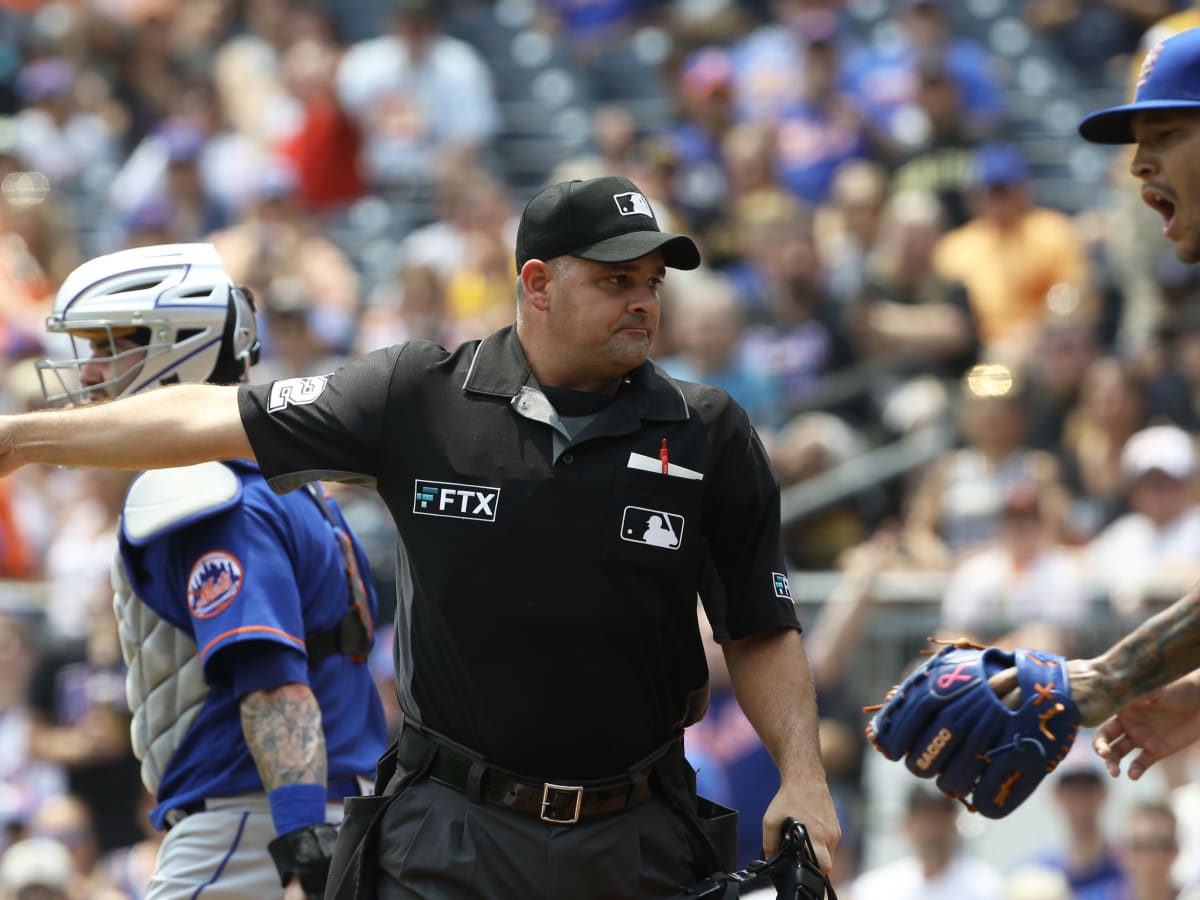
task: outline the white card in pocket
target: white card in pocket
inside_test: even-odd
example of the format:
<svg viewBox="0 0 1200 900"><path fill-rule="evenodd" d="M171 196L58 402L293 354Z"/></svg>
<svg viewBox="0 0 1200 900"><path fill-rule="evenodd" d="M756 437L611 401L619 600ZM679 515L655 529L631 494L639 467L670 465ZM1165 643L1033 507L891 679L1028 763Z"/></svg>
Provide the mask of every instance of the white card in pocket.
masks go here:
<svg viewBox="0 0 1200 900"><path fill-rule="evenodd" d="M664 474L669 477L677 477L692 480L703 480L703 473L672 463L668 463L666 473L662 472L662 462L657 458L631 451L627 467L630 468L655 473Z"/></svg>

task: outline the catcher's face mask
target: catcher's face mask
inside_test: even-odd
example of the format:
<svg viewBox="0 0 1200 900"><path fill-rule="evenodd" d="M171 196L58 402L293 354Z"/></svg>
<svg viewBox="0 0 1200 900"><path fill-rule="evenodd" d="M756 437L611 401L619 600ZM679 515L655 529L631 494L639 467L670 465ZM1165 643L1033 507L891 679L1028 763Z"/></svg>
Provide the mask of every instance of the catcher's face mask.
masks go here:
<svg viewBox="0 0 1200 900"><path fill-rule="evenodd" d="M249 366L257 360L259 343L253 301L248 291L234 284L214 246L202 243L143 246L101 256L79 265L61 284L45 326L48 332L67 335L73 344L70 359L43 359L35 365L49 406L73 405L103 398L111 399L161 385L212 380L231 384L244 377Z"/></svg>
<svg viewBox="0 0 1200 900"><path fill-rule="evenodd" d="M163 353L166 348L149 346L149 330L144 328L117 327L106 325L93 329L85 329L68 332L73 354L65 359L43 359L36 363L43 393L49 407L75 406L118 397L136 391L141 385L141 376L149 360Z"/></svg>

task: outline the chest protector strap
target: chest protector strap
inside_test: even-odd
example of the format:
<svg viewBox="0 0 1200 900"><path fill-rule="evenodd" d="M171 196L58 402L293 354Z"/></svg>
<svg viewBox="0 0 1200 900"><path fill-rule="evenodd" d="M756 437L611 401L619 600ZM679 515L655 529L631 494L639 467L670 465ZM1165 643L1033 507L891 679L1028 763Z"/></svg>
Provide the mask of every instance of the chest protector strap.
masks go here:
<svg viewBox="0 0 1200 900"><path fill-rule="evenodd" d="M322 631L308 633L305 640L309 668L314 667L330 656L340 653L349 655L354 662L365 662L373 643L375 624L364 580L350 535L340 526L326 502L319 486L308 484L305 489L321 511L333 532L341 553L348 586L348 609L339 624L333 628Z"/></svg>

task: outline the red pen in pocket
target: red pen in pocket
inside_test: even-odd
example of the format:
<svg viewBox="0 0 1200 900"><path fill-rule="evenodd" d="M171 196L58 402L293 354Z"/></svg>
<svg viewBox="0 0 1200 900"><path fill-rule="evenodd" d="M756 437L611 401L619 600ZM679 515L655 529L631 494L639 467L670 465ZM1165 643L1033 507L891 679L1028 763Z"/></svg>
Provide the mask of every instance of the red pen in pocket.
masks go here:
<svg viewBox="0 0 1200 900"><path fill-rule="evenodd" d="M661 473L664 475L668 474L669 464L669 455L667 442L666 438L663 438L659 452L659 457L661 464Z"/></svg>

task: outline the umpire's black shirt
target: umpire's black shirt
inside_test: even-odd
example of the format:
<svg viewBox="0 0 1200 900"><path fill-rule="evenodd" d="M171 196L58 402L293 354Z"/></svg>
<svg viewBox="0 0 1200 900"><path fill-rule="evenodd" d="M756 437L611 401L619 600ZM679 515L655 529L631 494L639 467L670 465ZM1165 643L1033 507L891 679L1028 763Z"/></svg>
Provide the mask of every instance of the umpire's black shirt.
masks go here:
<svg viewBox="0 0 1200 900"><path fill-rule="evenodd" d="M614 400L579 431L559 418L535 380L512 327L451 351L417 340L371 353L330 374L240 388L240 414L265 477L281 493L315 478L373 484L386 502L399 529L396 657L399 698L407 715L509 769L541 779L587 779L615 775L672 737L703 711L707 673L694 610L698 592L721 640L797 625L780 545L778 486L772 469L744 411L721 390L674 380L649 362L629 374ZM670 470L662 475L660 453L665 438Z"/></svg>

